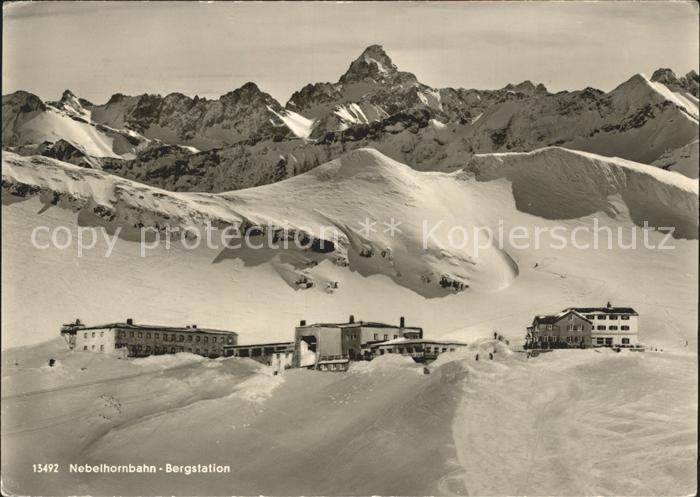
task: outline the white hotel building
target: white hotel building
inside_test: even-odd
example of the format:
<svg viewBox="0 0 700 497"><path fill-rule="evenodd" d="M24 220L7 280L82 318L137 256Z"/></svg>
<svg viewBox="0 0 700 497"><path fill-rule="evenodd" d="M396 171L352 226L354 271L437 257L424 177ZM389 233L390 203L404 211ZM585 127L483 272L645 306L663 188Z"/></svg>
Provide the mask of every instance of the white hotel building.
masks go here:
<svg viewBox="0 0 700 497"><path fill-rule="evenodd" d="M638 332L638 321L639 315L634 309L627 307L613 307L609 302L606 307L596 308L572 308L592 322L591 337L591 342L593 347L635 347L639 345Z"/></svg>

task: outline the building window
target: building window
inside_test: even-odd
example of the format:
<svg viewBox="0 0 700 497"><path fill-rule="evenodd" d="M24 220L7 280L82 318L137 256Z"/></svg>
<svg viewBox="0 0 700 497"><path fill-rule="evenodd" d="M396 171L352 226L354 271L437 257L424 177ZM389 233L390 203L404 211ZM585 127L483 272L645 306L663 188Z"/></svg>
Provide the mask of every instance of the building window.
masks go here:
<svg viewBox="0 0 700 497"><path fill-rule="evenodd" d="M550 324L546 325L546 329L547 331L551 331L552 330L552 326L553 325Z"/></svg>
<svg viewBox="0 0 700 497"><path fill-rule="evenodd" d="M602 325L600 325L595 328L598 330L606 330L606 326Z"/></svg>
<svg viewBox="0 0 700 497"><path fill-rule="evenodd" d="M604 342L604 338L600 337L599 337L597 338L596 339L596 344L598 345L602 345L606 342Z"/></svg>
<svg viewBox="0 0 700 497"><path fill-rule="evenodd" d="M200 336L196 336L195 340L196 342L200 342L201 338Z"/></svg>
<svg viewBox="0 0 700 497"><path fill-rule="evenodd" d="M134 336L134 332L132 331L130 331L129 335L132 339Z"/></svg>
<svg viewBox="0 0 700 497"><path fill-rule="evenodd" d="M104 345L100 345L100 351L104 351Z"/></svg>
<svg viewBox="0 0 700 497"><path fill-rule="evenodd" d="M591 320L595 319L595 315L586 315L586 318L590 320Z"/></svg>
<svg viewBox="0 0 700 497"><path fill-rule="evenodd" d="M178 334L178 341L182 342L183 340L184 342L184 335L180 334L179 336Z"/></svg>
<svg viewBox="0 0 700 497"><path fill-rule="evenodd" d="M92 345L91 348L93 351L95 349L95 345Z"/></svg>
<svg viewBox="0 0 700 497"><path fill-rule="evenodd" d="M569 331L573 331L573 325L567 325L567 326L566 330Z"/></svg>
<svg viewBox="0 0 700 497"><path fill-rule="evenodd" d="M147 339L151 339L151 334L149 331L147 334L146 332L146 337Z"/></svg>
<svg viewBox="0 0 700 497"><path fill-rule="evenodd" d="M190 335L188 335L187 340L188 342L192 342L192 336Z"/></svg>
<svg viewBox="0 0 700 497"><path fill-rule="evenodd" d="M126 336L126 332L122 330L122 331L119 332L120 337L122 337L122 338Z"/></svg>
<svg viewBox="0 0 700 497"><path fill-rule="evenodd" d="M618 320L619 316L617 315L610 315L609 318L611 320Z"/></svg>
<svg viewBox="0 0 700 497"><path fill-rule="evenodd" d="M143 333L142 332L138 332L138 338L142 338L143 337Z"/></svg>
<svg viewBox="0 0 700 497"><path fill-rule="evenodd" d="M84 350L88 350L88 348L86 344L83 349Z"/></svg>
<svg viewBox="0 0 700 497"><path fill-rule="evenodd" d="M574 319L574 315L573 314L569 314L568 319L570 321L572 321Z"/></svg>
<svg viewBox="0 0 700 497"><path fill-rule="evenodd" d="M100 337L103 337L104 335L104 331L101 331L100 333Z"/></svg>
<svg viewBox="0 0 700 497"><path fill-rule="evenodd" d="M208 336L205 336L204 338L204 342L208 342L209 340Z"/></svg>
<svg viewBox="0 0 700 497"><path fill-rule="evenodd" d="M628 338L622 338L621 343L624 345L628 345L630 343L630 339Z"/></svg>
<svg viewBox="0 0 700 497"><path fill-rule="evenodd" d="M154 336L154 337L157 341L160 337L159 333L155 333Z"/></svg>
<svg viewBox="0 0 700 497"><path fill-rule="evenodd" d="M388 334L384 334L383 337L384 340L388 340Z"/></svg>
<svg viewBox="0 0 700 497"><path fill-rule="evenodd" d="M171 353L175 353L175 348L173 347L171 347Z"/></svg>
<svg viewBox="0 0 700 497"><path fill-rule="evenodd" d="M224 343L225 339L224 341L224 337L220 337L219 341L220 343ZM354 334L353 337L354 339Z"/></svg>
<svg viewBox="0 0 700 497"><path fill-rule="evenodd" d="M379 334L375 333L374 336L374 340L378 340L379 338Z"/></svg>
<svg viewBox="0 0 700 497"><path fill-rule="evenodd" d="M233 343L233 337L227 337L227 341L229 344Z"/></svg>
<svg viewBox="0 0 700 497"><path fill-rule="evenodd" d="M606 316L604 315L598 315L597 318L599 320L605 320L606 318Z"/></svg>
<svg viewBox="0 0 700 497"><path fill-rule="evenodd" d="M94 338L96 336L94 331L93 333L92 331L91 336Z"/></svg>
<svg viewBox="0 0 700 497"><path fill-rule="evenodd" d="M618 327L614 325L610 325L612 326L609 326L609 330L615 331L619 328Z"/></svg>
<svg viewBox="0 0 700 497"><path fill-rule="evenodd" d="M630 327L626 325L622 325L621 328L621 329L626 331L630 329Z"/></svg>
<svg viewBox="0 0 700 497"><path fill-rule="evenodd" d="M623 320L629 320L629 316L625 315L623 315L619 317Z"/></svg>

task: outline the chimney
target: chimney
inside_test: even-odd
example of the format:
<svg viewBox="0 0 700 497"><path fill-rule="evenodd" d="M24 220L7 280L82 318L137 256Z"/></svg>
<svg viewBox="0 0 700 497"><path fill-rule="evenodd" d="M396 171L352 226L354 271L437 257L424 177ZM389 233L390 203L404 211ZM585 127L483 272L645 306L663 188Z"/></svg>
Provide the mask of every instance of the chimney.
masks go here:
<svg viewBox="0 0 700 497"><path fill-rule="evenodd" d="M400 328L404 328L405 326L405 319L402 315L400 318Z"/></svg>
<svg viewBox="0 0 700 497"><path fill-rule="evenodd" d="M192 324L191 327L195 329L197 328L197 324Z"/></svg>
<svg viewBox="0 0 700 497"><path fill-rule="evenodd" d="M352 324L356 321L355 320L354 315L350 315L349 318L349 323Z"/></svg>
<svg viewBox="0 0 700 497"><path fill-rule="evenodd" d="M300 326L302 327L306 326L306 320L300 320Z"/></svg>
<svg viewBox="0 0 700 497"><path fill-rule="evenodd" d="M126 323L128 325L133 325L133 318L127 318Z"/></svg>
<svg viewBox="0 0 700 497"><path fill-rule="evenodd" d="M612 308L612 306L610 302L611 301L608 301L607 306L608 309Z"/></svg>

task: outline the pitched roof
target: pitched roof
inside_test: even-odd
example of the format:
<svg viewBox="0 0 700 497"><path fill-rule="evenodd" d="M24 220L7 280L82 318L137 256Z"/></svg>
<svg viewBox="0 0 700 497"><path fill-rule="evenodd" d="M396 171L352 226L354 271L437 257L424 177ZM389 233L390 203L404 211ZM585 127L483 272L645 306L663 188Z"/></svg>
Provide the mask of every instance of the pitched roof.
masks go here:
<svg viewBox="0 0 700 497"><path fill-rule="evenodd" d="M401 326L376 322L354 321L356 322L334 323L317 323L307 324L303 326L299 326L300 328L307 327L321 327L340 328L357 327L380 328L409 329L418 330L422 330L422 327L410 326L405 326L402 328Z"/></svg>
<svg viewBox="0 0 700 497"><path fill-rule="evenodd" d="M182 327L158 325L132 324L123 323L110 323L108 324L76 328L76 331L106 329L118 328L128 330L162 331L175 332L198 333L208 333L219 334L238 335L238 333L232 331L193 327Z"/></svg>
<svg viewBox="0 0 700 497"><path fill-rule="evenodd" d="M590 323L591 321L584 316L578 309L568 308L556 314L550 315L537 315L533 321L533 324L553 324L559 321L566 316L571 313L573 313L583 320Z"/></svg>
<svg viewBox="0 0 700 497"><path fill-rule="evenodd" d="M569 308L581 313L590 313L601 312L611 314L624 314L639 315L633 308L629 307L610 307L583 307Z"/></svg>
<svg viewBox="0 0 700 497"><path fill-rule="evenodd" d="M225 345L224 347L228 349L234 349L257 348L282 347L294 347L295 342L279 342L271 343L251 344L247 344L239 345L241 344L233 345Z"/></svg>
<svg viewBox="0 0 700 497"><path fill-rule="evenodd" d="M420 339L410 339L401 337L395 339L384 341L371 343L370 347L397 345L427 344L446 345L451 345L466 346L467 344L462 342L456 341L452 341L429 339L424 338Z"/></svg>

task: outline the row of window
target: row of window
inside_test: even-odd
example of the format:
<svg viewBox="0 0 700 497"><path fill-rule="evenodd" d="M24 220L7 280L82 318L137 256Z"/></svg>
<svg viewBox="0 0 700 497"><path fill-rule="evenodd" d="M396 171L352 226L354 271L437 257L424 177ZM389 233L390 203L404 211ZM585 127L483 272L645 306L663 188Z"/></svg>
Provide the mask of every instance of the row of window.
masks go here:
<svg viewBox="0 0 700 497"><path fill-rule="evenodd" d="M596 345L606 345L611 346L612 344L612 338L597 337L596 340ZM622 338L621 340L621 344L624 345L629 345L630 343L630 339L628 338Z"/></svg>
<svg viewBox="0 0 700 497"><path fill-rule="evenodd" d="M566 331L584 331L584 325L567 325ZM596 326L596 330L618 330L618 326L616 325L611 325L606 327L605 325L600 325ZM552 331L554 326L548 323L545 328L546 331ZM627 325L622 325L619 329L624 330L628 330L631 328ZM540 326L538 326L538 330L541 330Z"/></svg>
<svg viewBox="0 0 700 497"><path fill-rule="evenodd" d="M163 333L163 341L177 341L184 342L182 341L193 342L193 335L189 334L173 334ZM129 331L129 338L143 338L144 332L137 332L136 336L134 331ZM203 337L199 335L194 335L194 342L200 342ZM119 334L122 339L126 337L127 331L121 330ZM156 341L160 339L160 333L154 333L153 337ZM150 332L146 332L145 337L147 339L151 339L152 335ZM209 342L209 336L204 335L203 338L203 342ZM219 342L224 343L226 338L222 336L223 337L219 337ZM216 342L217 338L215 337L211 337L211 342ZM227 343L232 343L232 337L228 337Z"/></svg>
<svg viewBox="0 0 700 497"><path fill-rule="evenodd" d="M380 340L380 334L376 333L374 335L374 339L375 341ZM389 335L387 334L383 334L383 340L389 340ZM393 336L393 340L394 339L398 338L398 335L394 334Z"/></svg>
<svg viewBox="0 0 700 497"><path fill-rule="evenodd" d="M433 352L433 347L425 347L425 354L438 354L441 352L455 351L455 347L442 347L435 346ZM419 353L424 351L421 347L398 347L397 349L398 353L402 354L407 353ZM390 348L386 349L380 348L379 350L380 354L388 353L392 353L394 351Z"/></svg>
<svg viewBox="0 0 700 497"><path fill-rule="evenodd" d="M342 371L346 370L346 365L344 364L338 364L332 363L334 364L323 364L320 366L320 370L323 371Z"/></svg>
<svg viewBox="0 0 700 497"><path fill-rule="evenodd" d="M627 315L609 315L601 314L599 315L587 315L586 318L590 320L596 319L601 320L609 319L610 320L618 320L618 318L622 320L629 320L629 316Z"/></svg>
<svg viewBox="0 0 700 497"><path fill-rule="evenodd" d="M104 345L100 345L99 348L100 351L104 351ZM95 350L96 348L96 346L92 344L90 350ZM83 348L83 350L89 350L87 345L86 344Z"/></svg>
<svg viewBox="0 0 700 497"><path fill-rule="evenodd" d="M191 347L186 349L178 347L172 347L162 346L164 347L154 346L152 349L151 346L146 346L136 345L129 348L133 351L138 354L144 353L145 354L165 354L169 352L174 353L185 351L192 353L208 355L210 354L210 350L197 348L193 350ZM212 350L211 353L216 353L216 351Z"/></svg>
<svg viewBox="0 0 700 497"><path fill-rule="evenodd" d="M560 341L560 337L550 335L544 336L536 337L535 341L539 343L552 342L556 342ZM583 341L583 337L579 336L566 336L565 341L569 343L580 343Z"/></svg>
<svg viewBox="0 0 700 497"><path fill-rule="evenodd" d="M96 332L92 331L94 332L91 332L91 337L94 338L96 337ZM84 332L84 338L88 338L88 332ZM102 337L104 336L104 331L101 331L99 336Z"/></svg>

